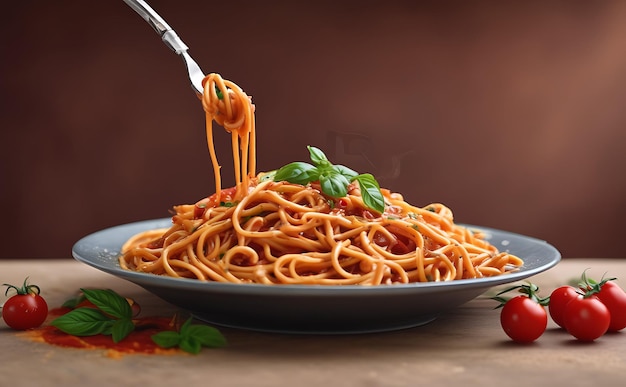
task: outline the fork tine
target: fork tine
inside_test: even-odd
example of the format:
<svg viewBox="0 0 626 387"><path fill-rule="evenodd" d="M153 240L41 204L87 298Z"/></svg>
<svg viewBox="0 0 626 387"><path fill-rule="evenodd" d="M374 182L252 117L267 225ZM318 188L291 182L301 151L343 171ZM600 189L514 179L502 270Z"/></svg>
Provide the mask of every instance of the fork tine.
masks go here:
<svg viewBox="0 0 626 387"><path fill-rule="evenodd" d="M202 95L203 91L203 87L202 82L205 76L201 69L194 59L193 59L186 51L180 54L184 61L187 68L188 75L191 82L192 87L196 92L197 94Z"/></svg>
<svg viewBox="0 0 626 387"><path fill-rule="evenodd" d="M197 63L188 53L188 46L180 39L176 33L158 13L152 9L144 0L123 0L129 6L151 25L154 30L159 34L166 45L177 54L181 56L185 64L192 87L197 94L202 94L203 91L202 82L204 74Z"/></svg>

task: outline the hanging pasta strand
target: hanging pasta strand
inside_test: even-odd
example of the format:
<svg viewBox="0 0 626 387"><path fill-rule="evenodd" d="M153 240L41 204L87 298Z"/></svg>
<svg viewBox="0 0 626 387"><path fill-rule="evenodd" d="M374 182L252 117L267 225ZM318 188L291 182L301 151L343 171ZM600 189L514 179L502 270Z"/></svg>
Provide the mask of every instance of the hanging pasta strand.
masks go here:
<svg viewBox="0 0 626 387"><path fill-rule="evenodd" d="M212 162L215 179L216 199L219 203L221 195L221 168L217 159L213 137L213 121L223 127L231 136L231 142L235 177L236 197L240 198L244 195L250 184L250 177L255 175L256 163L256 151L254 107L249 96L238 86L232 82L224 79L218 74L213 73L206 76L203 81L203 91L202 102L206 115L206 130L207 142Z"/></svg>

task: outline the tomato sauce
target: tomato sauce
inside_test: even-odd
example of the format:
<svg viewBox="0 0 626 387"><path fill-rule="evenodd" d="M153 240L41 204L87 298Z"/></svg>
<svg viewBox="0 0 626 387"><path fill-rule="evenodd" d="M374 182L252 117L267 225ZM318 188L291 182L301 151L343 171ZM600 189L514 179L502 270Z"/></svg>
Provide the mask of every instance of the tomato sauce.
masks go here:
<svg viewBox="0 0 626 387"><path fill-rule="evenodd" d="M34 340L61 347L71 348L105 350L106 355L113 358L119 358L126 354L169 354L184 353L178 349L167 349L160 347L152 341L151 336L159 332L166 330L174 330L172 319L163 317L144 317L134 319L136 329L125 338L116 344L109 335L75 336L65 333L55 327L45 324L43 326L27 332L28 336ZM68 308L58 308L50 311L48 316L49 321L72 310Z"/></svg>

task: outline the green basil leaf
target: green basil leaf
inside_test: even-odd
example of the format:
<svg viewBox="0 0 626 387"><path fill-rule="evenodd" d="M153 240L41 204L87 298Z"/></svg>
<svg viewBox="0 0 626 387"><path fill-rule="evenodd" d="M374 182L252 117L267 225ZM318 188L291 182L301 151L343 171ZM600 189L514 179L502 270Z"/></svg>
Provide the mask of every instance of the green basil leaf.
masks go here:
<svg viewBox="0 0 626 387"><path fill-rule="evenodd" d="M182 336L184 333L192 323L193 319L193 317L189 317L182 325L180 328L180 332Z"/></svg>
<svg viewBox="0 0 626 387"><path fill-rule="evenodd" d="M329 161L323 151L322 151L318 148L311 146L307 146L308 149L310 154L310 158L313 163L317 166L322 166L322 167L326 166L331 165Z"/></svg>
<svg viewBox="0 0 626 387"><path fill-rule="evenodd" d="M186 336L195 338L202 346L209 347L221 347L226 345L226 341L225 337L221 334L219 330L213 327L205 325L194 325L189 326L186 330L185 334Z"/></svg>
<svg viewBox="0 0 626 387"><path fill-rule="evenodd" d="M116 344L128 336L135 328L134 322L130 319L123 318L115 321L112 326L111 333L112 339Z"/></svg>
<svg viewBox="0 0 626 387"><path fill-rule="evenodd" d="M341 165L333 165L332 168L334 171L344 176L350 181L352 181L358 174L358 173L351 169L345 166Z"/></svg>
<svg viewBox="0 0 626 387"><path fill-rule="evenodd" d="M275 180L276 170L272 171L258 174L260 175L260 176L259 180L262 182L268 181Z"/></svg>
<svg viewBox="0 0 626 387"><path fill-rule="evenodd" d="M362 197L364 202L366 206L380 213L384 212L385 205L383 196L378 183L375 179L372 174L360 174L355 179L358 183L360 187Z"/></svg>
<svg viewBox="0 0 626 387"><path fill-rule="evenodd" d="M318 179L318 175L317 168L310 164L302 162L294 162L284 166L277 170L274 176L274 181L287 181L291 183L305 185Z"/></svg>
<svg viewBox="0 0 626 387"><path fill-rule="evenodd" d="M51 325L68 334L76 336L90 336L107 332L113 324L113 320L106 316L98 310L92 308L80 307L82 308L75 309L53 320L50 324Z"/></svg>
<svg viewBox="0 0 626 387"><path fill-rule="evenodd" d="M111 320L111 323L106 325L100 334L110 336L112 333L115 320Z"/></svg>
<svg viewBox="0 0 626 387"><path fill-rule="evenodd" d="M169 348L174 347L180 345L181 337L179 333L175 331L163 331L155 334L150 337L155 343L161 347L165 348Z"/></svg>
<svg viewBox="0 0 626 387"><path fill-rule="evenodd" d="M132 309L126 299L110 289L81 289L87 299L103 312L112 316L119 318L132 318Z"/></svg>
<svg viewBox="0 0 626 387"><path fill-rule="evenodd" d="M80 295L74 298L66 300L62 305L62 307L66 307L72 309L74 309L87 298L83 295L85 294L80 294Z"/></svg>
<svg viewBox="0 0 626 387"><path fill-rule="evenodd" d="M194 338L192 337L183 337L179 343L179 347L184 351L193 354L198 354L201 350L202 346L200 342Z"/></svg>
<svg viewBox="0 0 626 387"><path fill-rule="evenodd" d="M324 153L318 148L311 146L307 146L314 166L303 162L297 162L291 163L283 167L276 171L270 172L267 177L262 176L262 180L273 177L275 181L286 181L304 185L315 181L319 181L323 192L327 195L336 198L347 196L347 187L351 181L357 181L360 186L364 203L369 208L380 213L384 212L385 205L383 196L377 181L371 174L359 174L353 170L342 165L334 165L329 161Z"/></svg>
<svg viewBox="0 0 626 387"><path fill-rule="evenodd" d="M320 175L319 179L321 187L322 192L330 196L338 198L341 197L345 197L347 194L347 187L349 183L348 179L344 176L338 173L333 173L329 174Z"/></svg>
<svg viewBox="0 0 626 387"><path fill-rule="evenodd" d="M188 318L180 328L179 332L171 331L163 331L151 336L152 340L158 345L165 348L169 348L177 346L182 350L192 354L196 354L200 352L203 346L208 347L220 347L226 345L226 340L222 334L215 328L209 326L198 324L192 324L193 318Z"/></svg>

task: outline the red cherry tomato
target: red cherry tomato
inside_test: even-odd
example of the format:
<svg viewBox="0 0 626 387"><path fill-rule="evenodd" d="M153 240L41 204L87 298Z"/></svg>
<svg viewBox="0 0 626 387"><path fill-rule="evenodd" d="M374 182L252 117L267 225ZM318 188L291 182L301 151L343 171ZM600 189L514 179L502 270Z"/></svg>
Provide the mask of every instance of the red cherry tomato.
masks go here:
<svg viewBox="0 0 626 387"><path fill-rule="evenodd" d="M5 295L13 288L18 293L10 297L4 304L2 308L2 316L7 325L12 328L18 330L24 330L39 327L46 319L48 312L48 307L46 302L39 294L40 289L35 285L27 285L26 279L23 285L20 289L12 285L4 284L7 288Z"/></svg>
<svg viewBox="0 0 626 387"><path fill-rule="evenodd" d="M528 343L534 341L542 335L547 326L547 314L544 307L528 297L520 295L510 299L503 306L500 317L502 327L506 334L513 340L517 342Z"/></svg>
<svg viewBox="0 0 626 387"><path fill-rule="evenodd" d="M548 308L550 316L555 323L561 327L565 329L564 313L566 305L573 299L578 296L577 289L571 286L564 285L558 288L553 291L550 296L549 306Z"/></svg>
<svg viewBox="0 0 626 387"><path fill-rule="evenodd" d="M626 292L622 289L614 281L608 281L602 285L600 290L596 295L609 311L610 315L610 322L608 331L616 332L626 328Z"/></svg>
<svg viewBox="0 0 626 387"><path fill-rule="evenodd" d="M592 341L600 337L606 333L609 327L611 317L608 308L595 296L584 297L579 295L567 304L563 316L566 330L573 336L582 341Z"/></svg>

